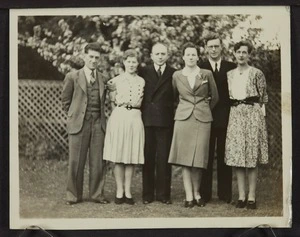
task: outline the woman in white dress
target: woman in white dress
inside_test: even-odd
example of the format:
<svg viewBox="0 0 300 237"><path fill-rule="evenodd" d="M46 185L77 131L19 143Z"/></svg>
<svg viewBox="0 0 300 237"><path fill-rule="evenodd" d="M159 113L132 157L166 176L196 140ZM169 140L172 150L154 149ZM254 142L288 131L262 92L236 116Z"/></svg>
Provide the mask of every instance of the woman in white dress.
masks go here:
<svg viewBox="0 0 300 237"><path fill-rule="evenodd" d="M144 163L144 127L142 121L140 108L143 97L143 92L145 83L143 78L139 77L136 73L138 65L138 56L135 50L130 49L124 52L123 63L125 67L125 72L122 74L110 80L107 84L113 109L112 113L108 121L104 147L104 160L110 161L115 163L114 168L114 174L116 182L116 192L115 203L118 204L126 203L132 205L135 203L132 197L131 190L131 183L134 170L134 165Z"/></svg>

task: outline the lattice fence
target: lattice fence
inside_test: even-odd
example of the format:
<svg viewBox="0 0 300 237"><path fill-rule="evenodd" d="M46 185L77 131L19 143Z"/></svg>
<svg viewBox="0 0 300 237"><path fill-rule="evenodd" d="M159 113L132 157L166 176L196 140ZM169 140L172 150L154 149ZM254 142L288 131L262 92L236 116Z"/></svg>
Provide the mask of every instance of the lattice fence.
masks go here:
<svg viewBox="0 0 300 237"><path fill-rule="evenodd" d="M63 82L59 81L29 80L19 80L19 135L22 134L21 138L24 139L23 143L29 142L33 142L33 144L40 139L46 139L57 146L57 149L61 155L67 155L68 151L68 136L66 130L66 115L62 109L61 102L61 94ZM280 92L269 91L269 102L266 107L267 111L267 121L269 136L270 158L275 159L272 163L276 166L280 166L282 154L281 119L281 102Z"/></svg>
<svg viewBox="0 0 300 237"><path fill-rule="evenodd" d="M270 162L269 163L274 167L279 168L277 167L282 167L282 124L281 126L282 121L281 110L281 95L280 91L268 91L269 101L266 107L266 112L267 116L266 118L268 131L269 153L269 158Z"/></svg>
<svg viewBox="0 0 300 237"><path fill-rule="evenodd" d="M62 82L55 81L35 80L19 80L18 103L19 101L19 130L22 135L22 139L29 140L25 142L31 142L35 143L37 140L42 139L52 142L58 146L60 153L67 153L68 149L67 134L65 126L66 122L66 114L62 109L61 100Z"/></svg>

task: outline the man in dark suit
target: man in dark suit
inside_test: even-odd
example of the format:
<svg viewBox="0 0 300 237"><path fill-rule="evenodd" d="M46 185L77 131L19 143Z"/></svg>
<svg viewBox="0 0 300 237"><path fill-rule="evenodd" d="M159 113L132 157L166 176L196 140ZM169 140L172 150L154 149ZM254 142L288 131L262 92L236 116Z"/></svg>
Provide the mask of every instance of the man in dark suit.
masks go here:
<svg viewBox="0 0 300 237"><path fill-rule="evenodd" d="M221 58L222 50L222 42L220 37L216 34L211 34L205 41L205 45L208 56L208 60L201 65L201 68L208 69L213 72L219 95L219 101L213 111L213 121L211 130L209 160L207 169L203 176L200 191L201 197L207 202L211 200L212 196L212 187L213 163L215 156L215 151L217 156L217 193L220 200L230 203L232 196L232 172L231 167L227 166L224 161L225 146L227 127L230 109L227 76L227 72L235 68L236 66L233 62L226 61Z"/></svg>
<svg viewBox="0 0 300 237"><path fill-rule="evenodd" d="M103 153L104 137L106 122L104 112L105 85L106 79L97 69L100 58L101 46L97 43L90 43L85 48L85 53L84 57L85 65L82 69L68 73L64 80L62 95L62 100L63 108L67 114L67 129L69 136L69 165L67 187L67 200L66 204L71 205L82 202L84 169L88 153L89 155L89 193L91 201L103 204L110 203L103 197L103 189L105 177L105 164L102 158Z"/></svg>
<svg viewBox="0 0 300 237"><path fill-rule="evenodd" d="M143 203L148 204L156 200L166 204L171 204L171 165L167 163L172 139L174 120L174 102L172 84L172 76L175 70L166 64L168 57L168 50L167 46L161 43L156 43L152 48L151 57L153 64L142 69L140 74L145 79L145 85L143 102L142 107L142 116L145 128L145 162L143 168Z"/></svg>

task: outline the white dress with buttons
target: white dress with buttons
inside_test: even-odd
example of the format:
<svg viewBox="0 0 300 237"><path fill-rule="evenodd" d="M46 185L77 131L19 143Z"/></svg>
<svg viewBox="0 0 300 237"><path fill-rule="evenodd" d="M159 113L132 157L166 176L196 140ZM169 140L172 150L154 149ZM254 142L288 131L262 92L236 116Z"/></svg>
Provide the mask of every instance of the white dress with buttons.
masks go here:
<svg viewBox="0 0 300 237"><path fill-rule="evenodd" d="M108 120L105 139L103 159L109 161L116 163L133 164L144 164L144 128L141 116L140 108L142 101L145 82L144 79L138 76L128 77L125 73L110 80L107 85L112 95L111 97L116 106ZM130 109L130 105L135 108Z"/></svg>

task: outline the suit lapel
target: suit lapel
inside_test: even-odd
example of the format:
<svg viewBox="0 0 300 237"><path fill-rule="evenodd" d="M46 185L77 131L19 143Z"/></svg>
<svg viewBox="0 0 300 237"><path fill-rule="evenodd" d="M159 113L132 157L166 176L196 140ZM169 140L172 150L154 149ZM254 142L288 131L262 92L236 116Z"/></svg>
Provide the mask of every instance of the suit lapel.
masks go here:
<svg viewBox="0 0 300 237"><path fill-rule="evenodd" d="M205 61L204 66L204 67L202 68L207 69L213 72L214 74L214 71L212 67L211 66L210 62L209 61ZM221 60L221 62L222 62L222 61ZM221 67L220 66L220 68L221 68Z"/></svg>
<svg viewBox="0 0 300 237"><path fill-rule="evenodd" d="M201 86L203 81L203 77L204 77L201 71L200 72L196 77L195 84L193 90L194 92Z"/></svg>
<svg viewBox="0 0 300 237"><path fill-rule="evenodd" d="M168 67L169 66L166 66L164 71L161 77L162 78L158 78L158 81L155 88L154 93L159 89L164 82L166 82L169 75L170 71ZM156 70L155 72L155 67L154 69L155 73L157 76L158 77Z"/></svg>
<svg viewBox="0 0 300 237"><path fill-rule="evenodd" d="M81 87L85 94L87 94L87 80L83 69L80 69L79 74L79 78L78 83L80 87Z"/></svg>
<svg viewBox="0 0 300 237"><path fill-rule="evenodd" d="M192 94L194 93L194 89L192 88L191 87L188 81L187 76L184 76L182 73L183 80L180 80L185 87L186 87L188 91Z"/></svg>
<svg viewBox="0 0 300 237"><path fill-rule="evenodd" d="M226 70L227 70L226 65L223 60L221 60L220 69L219 73L221 76L216 76L217 78L214 79L217 80L220 82L224 81L222 80L227 80L226 73L227 75ZM226 75L224 76L221 75Z"/></svg>
<svg viewBox="0 0 300 237"><path fill-rule="evenodd" d="M97 69L97 77L99 88L100 99L101 99L104 92L104 87L105 87L102 76L101 75Z"/></svg>

